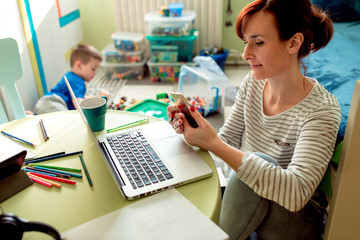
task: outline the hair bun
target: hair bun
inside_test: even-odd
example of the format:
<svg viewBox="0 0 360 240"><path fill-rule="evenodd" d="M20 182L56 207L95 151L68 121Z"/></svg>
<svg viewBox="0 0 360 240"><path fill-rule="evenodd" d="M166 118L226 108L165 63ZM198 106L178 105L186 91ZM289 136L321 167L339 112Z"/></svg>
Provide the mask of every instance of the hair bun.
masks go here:
<svg viewBox="0 0 360 240"><path fill-rule="evenodd" d="M327 12L315 6L313 6L313 37L311 46L311 50L315 52L316 51L324 47L329 43L331 39L333 34L333 30L332 21Z"/></svg>

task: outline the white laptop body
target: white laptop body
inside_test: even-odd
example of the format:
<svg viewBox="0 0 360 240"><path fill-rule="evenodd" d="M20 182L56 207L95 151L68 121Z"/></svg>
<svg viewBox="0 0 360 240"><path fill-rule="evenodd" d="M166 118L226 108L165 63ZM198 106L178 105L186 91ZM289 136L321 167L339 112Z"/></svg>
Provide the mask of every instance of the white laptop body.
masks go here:
<svg viewBox="0 0 360 240"><path fill-rule="evenodd" d="M206 178L212 176L212 170L204 161L174 130L167 121L151 122L144 125L138 126L115 132L101 135L97 138L91 129L89 124L78 103L70 85L65 77L66 83L73 99L87 128L103 156L116 183L124 198L130 200L136 199L140 197L152 194L169 188L178 186ZM145 137L173 176L173 178L162 181L141 187L134 188L128 179L115 154L112 150L107 139L123 133L135 130L136 129L142 131Z"/></svg>

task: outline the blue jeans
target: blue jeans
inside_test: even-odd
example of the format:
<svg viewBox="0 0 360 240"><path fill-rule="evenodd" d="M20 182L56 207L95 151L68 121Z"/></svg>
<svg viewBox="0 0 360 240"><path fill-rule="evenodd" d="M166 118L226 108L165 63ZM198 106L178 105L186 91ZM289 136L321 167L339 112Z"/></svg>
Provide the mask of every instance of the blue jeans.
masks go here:
<svg viewBox="0 0 360 240"><path fill-rule="evenodd" d="M323 231L323 212L320 212L309 202L304 208L297 212L293 212L289 211L275 202L263 198L258 195L238 178L236 173L232 173L224 193L221 209L219 222L219 226L229 235L230 239L246 239L251 233L256 232L259 239L271 240L292 239L304 239L308 240L315 239L319 239ZM254 153L264 159L277 165L280 165L272 158L265 154L259 153Z"/></svg>

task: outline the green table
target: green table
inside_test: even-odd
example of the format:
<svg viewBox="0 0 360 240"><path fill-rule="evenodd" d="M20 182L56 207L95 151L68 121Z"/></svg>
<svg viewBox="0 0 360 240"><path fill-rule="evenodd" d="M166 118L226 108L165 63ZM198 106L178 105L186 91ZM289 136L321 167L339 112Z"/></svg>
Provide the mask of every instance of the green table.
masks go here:
<svg viewBox="0 0 360 240"><path fill-rule="evenodd" d="M0 125L0 130L7 132L38 145L36 149L29 147L30 150L38 156L41 156L63 151L67 152L84 151L83 156L94 185L90 187L84 174L82 179L71 178L77 181L76 185L62 184L62 188L48 188L36 183L8 199L0 204L6 213L12 213L28 220L48 223L61 232L65 231L83 223L123 207L136 202L123 199L110 173L105 161L102 157L91 138L86 127L77 111L66 111L35 116L10 122ZM213 170L213 175L209 178L176 188L183 195L207 216L215 222L218 222L221 202L221 192L216 169L213 161L208 152L198 149L194 149ZM107 112L105 129L109 129L129 122L144 118L144 115L123 111L111 110ZM43 162L46 164L78 168L82 168L79 156L74 156ZM48 141L44 141L39 123L42 118L49 137ZM26 233L23 239L36 239L37 233ZM150 117L150 121L160 121L159 119ZM105 133L105 131L96 133L97 135Z"/></svg>

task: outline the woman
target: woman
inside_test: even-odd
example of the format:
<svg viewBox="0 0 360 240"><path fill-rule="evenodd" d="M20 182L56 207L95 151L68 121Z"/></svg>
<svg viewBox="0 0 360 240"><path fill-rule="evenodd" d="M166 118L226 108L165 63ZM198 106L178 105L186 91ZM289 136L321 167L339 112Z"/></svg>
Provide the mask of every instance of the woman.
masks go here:
<svg viewBox="0 0 360 240"><path fill-rule="evenodd" d="M326 46L332 36L332 22L326 14L311 4L309 0L258 0L249 4L240 12L236 24L237 35L247 44L242 56L250 65L251 71L240 85L231 113L218 134L204 118L192 107L190 112L200 127L191 128L180 109L184 106L168 106L168 113L170 123L177 133L183 134L188 143L210 151L228 164L236 173L230 177L223 199L219 224L229 235L231 239L245 239L255 230L260 239L319 239L323 230L323 211L314 204L314 196L319 194L316 190L324 174L333 151L340 121L340 109L336 98L314 79L304 76L301 70L301 60L311 52Z"/></svg>

